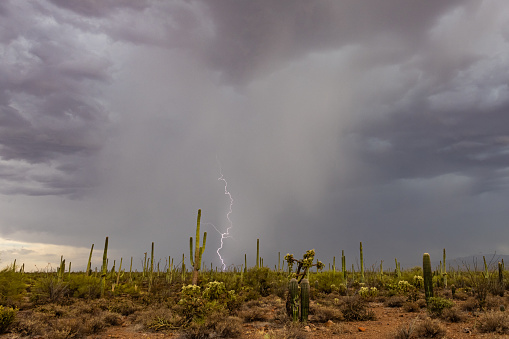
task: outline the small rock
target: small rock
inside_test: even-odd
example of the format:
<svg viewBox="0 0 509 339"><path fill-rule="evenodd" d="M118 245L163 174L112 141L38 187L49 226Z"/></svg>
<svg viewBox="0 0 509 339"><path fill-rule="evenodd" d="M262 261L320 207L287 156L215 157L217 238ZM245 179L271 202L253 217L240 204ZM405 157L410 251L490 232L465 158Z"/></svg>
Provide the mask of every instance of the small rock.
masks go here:
<svg viewBox="0 0 509 339"><path fill-rule="evenodd" d="M326 327L330 327L335 323L331 320L328 320L325 324Z"/></svg>
<svg viewBox="0 0 509 339"><path fill-rule="evenodd" d="M304 329L304 331L308 332L312 331L311 330L309 326L305 326Z"/></svg>
<svg viewBox="0 0 509 339"><path fill-rule="evenodd" d="M366 330L366 328L364 327L358 327L358 331L361 332L365 332Z"/></svg>

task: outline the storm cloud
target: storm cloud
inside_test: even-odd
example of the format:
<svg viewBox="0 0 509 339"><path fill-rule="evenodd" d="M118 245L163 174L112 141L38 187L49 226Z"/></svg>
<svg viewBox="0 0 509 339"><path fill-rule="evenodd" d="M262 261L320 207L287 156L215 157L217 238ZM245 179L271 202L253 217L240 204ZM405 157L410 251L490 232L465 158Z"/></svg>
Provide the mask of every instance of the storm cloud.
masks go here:
<svg viewBox="0 0 509 339"><path fill-rule="evenodd" d="M437 256L444 247L451 258L482 252L508 254L505 242L509 175L509 6L503 0L410 2L401 0L375 1L135 1L5 1L0 3L0 236L21 242L87 247L108 237L116 255L141 257L153 240L160 258L188 253L186 238L193 234L197 209L203 209L203 229L210 233L204 261L218 264L217 250L221 232L226 232L229 201L219 175L224 174L233 199L231 239L226 239L223 253L229 265L242 264L244 252L254 265L255 240L259 237L265 262L274 265L278 252L299 254L314 247L320 260L328 262L344 250L350 265L358 260L358 242L363 241L367 266L396 258L408 265L418 264L423 251ZM4 256L21 252L6 248Z"/></svg>

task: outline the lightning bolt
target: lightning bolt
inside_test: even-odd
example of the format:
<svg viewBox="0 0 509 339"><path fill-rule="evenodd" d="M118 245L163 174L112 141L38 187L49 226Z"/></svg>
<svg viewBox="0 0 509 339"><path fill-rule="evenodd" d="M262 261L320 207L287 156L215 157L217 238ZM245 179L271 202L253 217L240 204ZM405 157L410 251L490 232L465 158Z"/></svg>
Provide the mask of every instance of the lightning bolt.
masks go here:
<svg viewBox="0 0 509 339"><path fill-rule="evenodd" d="M228 221L229 226L226 228L226 232L222 233L216 228L216 230L220 233L221 237L220 242L220 246L216 251L222 263L222 268L223 270L227 267L220 253L220 250L222 250L224 243L224 239L228 238L232 238L229 232L230 230L233 226L233 224L230 218L230 214L232 213L233 199L230 192L228 190L228 184L223 174L221 169L221 165L219 164L219 167L220 177L217 179L224 182L224 189L225 195L228 195L230 202L229 209L226 216ZM218 162L219 163L219 159Z"/></svg>

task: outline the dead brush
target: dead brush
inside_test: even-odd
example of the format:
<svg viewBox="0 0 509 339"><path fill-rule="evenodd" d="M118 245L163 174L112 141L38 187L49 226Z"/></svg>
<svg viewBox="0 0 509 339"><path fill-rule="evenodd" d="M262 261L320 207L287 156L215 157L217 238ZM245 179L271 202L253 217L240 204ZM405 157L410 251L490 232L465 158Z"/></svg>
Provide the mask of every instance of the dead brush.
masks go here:
<svg viewBox="0 0 509 339"><path fill-rule="evenodd" d="M184 318L179 315L173 311L163 304L156 304L151 307L135 313L130 316L134 322L142 325L146 329L153 331L163 331L171 329L176 329L181 328L184 324Z"/></svg>
<svg viewBox="0 0 509 339"><path fill-rule="evenodd" d="M357 296L347 297L343 298L342 303L340 306L341 311L345 320L348 321L358 321L375 320L375 315L373 311L368 309L366 302L361 299Z"/></svg>
<svg viewBox="0 0 509 339"><path fill-rule="evenodd" d="M271 339L308 339L308 334L304 330L302 324L296 323L289 323L279 330L271 330L263 336L264 338Z"/></svg>
<svg viewBox="0 0 509 339"><path fill-rule="evenodd" d="M192 322L180 335L177 339L205 339L217 337L222 338L239 338L243 332L242 321L239 317L224 317L224 314L220 313L214 313L204 322L196 323L198 322Z"/></svg>
<svg viewBox="0 0 509 339"><path fill-rule="evenodd" d="M420 311L420 307L418 303L416 302L414 302L408 301L404 303L402 307L405 312L413 313L418 312Z"/></svg>
<svg viewBox="0 0 509 339"><path fill-rule="evenodd" d="M461 322L464 320L464 316L461 314L460 310L456 307L451 307L453 308L444 309L440 317L442 319L448 322L455 323Z"/></svg>
<svg viewBox="0 0 509 339"><path fill-rule="evenodd" d="M384 303L384 306L394 308L402 307L406 301L406 299L404 296L400 296L396 295L397 296L392 296L387 299Z"/></svg>
<svg viewBox="0 0 509 339"><path fill-rule="evenodd" d="M489 311L482 316L480 320L479 330L483 333L487 333L508 334L509 332L509 319L507 314L501 311Z"/></svg>
<svg viewBox="0 0 509 339"><path fill-rule="evenodd" d="M266 321L270 319L271 318L270 313L271 312L267 312L267 309L259 306L249 308L245 307L241 307L243 308L237 312L237 316L243 319L247 322L262 321Z"/></svg>
<svg viewBox="0 0 509 339"><path fill-rule="evenodd" d="M333 321L343 321L344 319L342 312L336 307L329 306L315 305L310 306L310 313L313 317L312 316L312 320L320 323L324 323L330 320Z"/></svg>
<svg viewBox="0 0 509 339"><path fill-rule="evenodd" d="M406 325L403 325L399 327L394 335L394 339L411 339L413 335L415 328L415 323L417 319L417 318L412 321Z"/></svg>
<svg viewBox="0 0 509 339"><path fill-rule="evenodd" d="M446 334L445 330L439 321L430 319L429 317L424 320L416 325L414 333L416 338L444 338Z"/></svg>

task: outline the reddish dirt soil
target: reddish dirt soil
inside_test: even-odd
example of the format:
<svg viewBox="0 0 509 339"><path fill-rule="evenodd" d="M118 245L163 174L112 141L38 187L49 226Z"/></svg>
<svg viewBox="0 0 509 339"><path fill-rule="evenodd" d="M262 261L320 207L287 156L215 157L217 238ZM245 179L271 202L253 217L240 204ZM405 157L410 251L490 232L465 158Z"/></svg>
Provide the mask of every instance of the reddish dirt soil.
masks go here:
<svg viewBox="0 0 509 339"><path fill-rule="evenodd" d="M394 338L397 329L403 326L407 326L413 322L416 325L428 317L425 309L412 313L407 312L400 308L385 307L382 303L372 302L369 307L376 314L376 320L372 321L352 322L346 322L342 321L335 324L330 322L325 324L313 323L313 316L310 316L309 327L304 329L310 339L349 338ZM466 317L463 322L456 323L440 322L446 331L445 338L509 338L509 335L485 334L480 333L475 329L478 319L473 313L461 312ZM143 331L134 325L125 324L121 327L111 327L105 332L90 338L113 338L124 339L147 338L177 338L179 333L152 333ZM240 338L251 339L279 338L283 337L281 325L277 325L272 322L254 322L243 324L244 332ZM266 312L272 312L269 308ZM455 304L460 305L461 301Z"/></svg>

